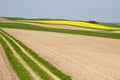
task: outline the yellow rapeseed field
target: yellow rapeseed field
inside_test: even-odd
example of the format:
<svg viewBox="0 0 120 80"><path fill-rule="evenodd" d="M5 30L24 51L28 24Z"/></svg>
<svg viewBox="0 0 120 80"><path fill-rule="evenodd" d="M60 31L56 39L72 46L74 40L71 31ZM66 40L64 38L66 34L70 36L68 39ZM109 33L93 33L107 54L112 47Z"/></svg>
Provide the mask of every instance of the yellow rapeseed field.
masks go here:
<svg viewBox="0 0 120 80"><path fill-rule="evenodd" d="M86 22L75 21L65 20L21 20L19 21L31 22L35 22L47 24L56 24L65 25L69 25L81 27L92 28L96 29L109 30L120 30L120 28L117 28L105 26L98 24L94 24Z"/></svg>

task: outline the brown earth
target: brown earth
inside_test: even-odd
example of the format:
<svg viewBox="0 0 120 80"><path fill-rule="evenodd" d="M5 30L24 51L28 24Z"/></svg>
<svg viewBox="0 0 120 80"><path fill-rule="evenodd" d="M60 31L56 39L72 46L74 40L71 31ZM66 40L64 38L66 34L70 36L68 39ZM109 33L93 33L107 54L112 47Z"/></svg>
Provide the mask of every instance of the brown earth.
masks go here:
<svg viewBox="0 0 120 80"><path fill-rule="evenodd" d="M0 18L0 22L12 22L9 20L4 18Z"/></svg>
<svg viewBox="0 0 120 80"><path fill-rule="evenodd" d="M35 51L41 56L53 64L65 73L71 75L72 79L75 80L120 80L120 40L118 39L102 38L98 37L94 37L78 35L67 34L59 33L48 32L36 31L23 30L11 29L2 29L4 30L15 37L21 41L29 47Z"/></svg>
<svg viewBox="0 0 120 80"><path fill-rule="evenodd" d="M0 80L19 80L16 74L12 68L7 58L6 54L3 49L1 45L0 46Z"/></svg>

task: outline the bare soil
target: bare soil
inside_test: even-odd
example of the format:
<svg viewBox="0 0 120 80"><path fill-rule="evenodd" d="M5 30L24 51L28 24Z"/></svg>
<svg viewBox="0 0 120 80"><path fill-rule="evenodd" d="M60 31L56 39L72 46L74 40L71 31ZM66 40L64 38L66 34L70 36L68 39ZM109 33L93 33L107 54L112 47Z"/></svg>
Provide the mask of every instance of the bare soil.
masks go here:
<svg viewBox="0 0 120 80"><path fill-rule="evenodd" d="M9 20L4 18L0 18L0 22L12 22Z"/></svg>
<svg viewBox="0 0 120 80"><path fill-rule="evenodd" d="M7 58L6 54L3 49L1 45L0 46L0 80L19 80L19 79L16 74L13 70Z"/></svg>
<svg viewBox="0 0 120 80"><path fill-rule="evenodd" d="M72 79L75 80L120 80L120 41L119 39L115 39L103 38L86 36L78 35L67 34L59 33L48 32L36 31L23 30L11 29L3 29L7 32L21 41L25 44L30 48L37 52L42 57L50 62L65 73L71 75Z"/></svg>

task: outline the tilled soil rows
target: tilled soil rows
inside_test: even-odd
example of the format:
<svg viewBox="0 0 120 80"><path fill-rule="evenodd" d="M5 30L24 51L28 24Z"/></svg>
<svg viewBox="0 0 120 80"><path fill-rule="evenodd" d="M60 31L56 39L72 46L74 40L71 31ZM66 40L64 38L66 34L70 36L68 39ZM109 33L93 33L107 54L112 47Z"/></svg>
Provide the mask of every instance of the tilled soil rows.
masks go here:
<svg viewBox="0 0 120 80"><path fill-rule="evenodd" d="M21 41L30 48L32 49L45 59L49 61L50 63L54 64L57 68L61 70L65 73L70 75L71 76L73 80L107 80L105 79L112 80L119 80L120 78L120 41L119 39L115 39L103 38L86 36L78 35L66 34L49 32L37 31L22 30L12 29L2 29L5 31L16 38Z"/></svg>

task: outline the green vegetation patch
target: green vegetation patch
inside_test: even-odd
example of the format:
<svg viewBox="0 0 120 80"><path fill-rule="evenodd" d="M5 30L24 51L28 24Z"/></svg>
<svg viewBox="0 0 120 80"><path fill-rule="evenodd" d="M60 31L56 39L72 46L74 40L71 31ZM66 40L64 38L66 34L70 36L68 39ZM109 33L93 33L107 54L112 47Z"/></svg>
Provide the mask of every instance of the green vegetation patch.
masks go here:
<svg viewBox="0 0 120 80"><path fill-rule="evenodd" d="M6 53L7 57L13 68L16 72L20 80L34 80L30 74L19 61L14 55L14 54L9 47L5 41L0 37L0 42L2 45ZM1 33L0 32L0 34L1 34Z"/></svg>
<svg viewBox="0 0 120 80"><path fill-rule="evenodd" d="M14 20L12 21L17 20L28 20L26 18L14 17L1 17L9 20Z"/></svg>
<svg viewBox="0 0 120 80"><path fill-rule="evenodd" d="M101 25L108 26L109 27L120 28L120 24L110 23L98 23Z"/></svg>
<svg viewBox="0 0 120 80"><path fill-rule="evenodd" d="M85 35L89 36L104 37L109 38L120 39L120 33L110 33L110 31L95 32L91 31L77 30L63 29L53 28L41 27L25 24L11 23L0 23L0 28L12 28L19 29L30 30L45 31L51 32L64 33L70 34Z"/></svg>

